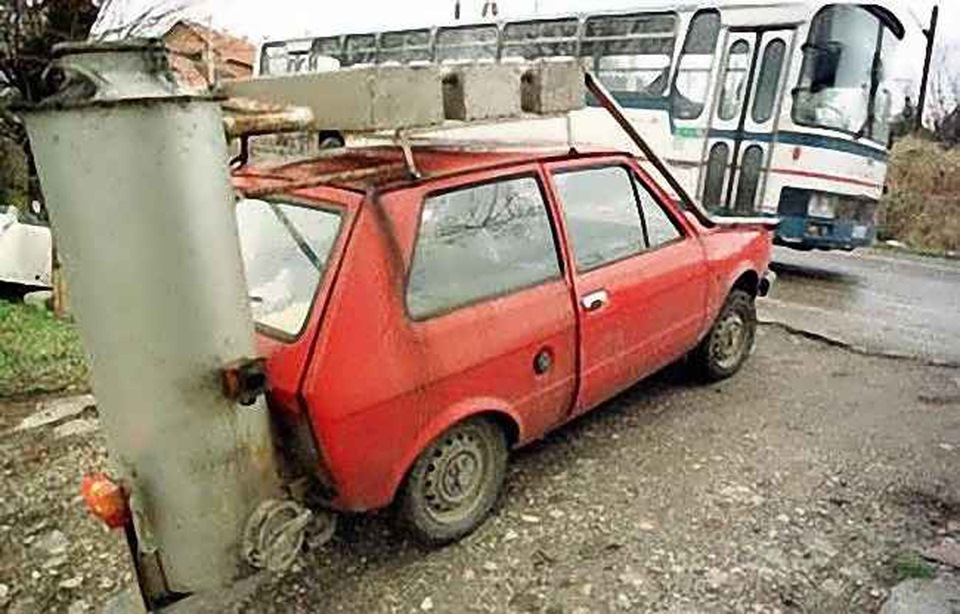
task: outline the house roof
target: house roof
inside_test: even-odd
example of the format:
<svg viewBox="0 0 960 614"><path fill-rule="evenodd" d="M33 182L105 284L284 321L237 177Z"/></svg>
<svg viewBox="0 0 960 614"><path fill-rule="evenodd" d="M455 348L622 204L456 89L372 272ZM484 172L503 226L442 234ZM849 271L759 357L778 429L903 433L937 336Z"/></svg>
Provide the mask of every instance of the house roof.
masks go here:
<svg viewBox="0 0 960 614"><path fill-rule="evenodd" d="M170 45L171 39L179 28L185 29L196 37L201 45L214 49L223 61L241 64L253 68L255 54L255 48L253 44L244 39L220 32L189 20L180 20L171 26L164 36Z"/></svg>
<svg viewBox="0 0 960 614"><path fill-rule="evenodd" d="M179 20L166 30L163 38L170 52L171 66L184 82L194 86L207 86L206 54L208 49L212 52L214 65L219 77L227 79L244 78L252 75L255 53L255 47L246 40L229 35L188 20Z"/></svg>

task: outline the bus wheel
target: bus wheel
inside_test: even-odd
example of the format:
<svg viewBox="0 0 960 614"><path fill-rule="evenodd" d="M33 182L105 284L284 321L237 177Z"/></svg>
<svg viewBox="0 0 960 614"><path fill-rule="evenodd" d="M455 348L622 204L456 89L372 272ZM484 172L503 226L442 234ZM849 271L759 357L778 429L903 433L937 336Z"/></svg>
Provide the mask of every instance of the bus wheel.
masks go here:
<svg viewBox="0 0 960 614"><path fill-rule="evenodd" d="M729 378L739 371L752 351L755 341L757 322L755 300L753 296L741 290L734 290L728 298L709 333L691 355L693 365L699 375L708 381L718 381Z"/></svg>
<svg viewBox="0 0 960 614"><path fill-rule="evenodd" d="M345 146L345 140L342 134L337 131L320 131L317 138L318 148L321 150L341 148Z"/></svg>
<svg viewBox="0 0 960 614"><path fill-rule="evenodd" d="M484 418L475 418L456 425L437 438L417 459L407 477L398 501L398 521L420 543L431 546L442 545L460 539L475 530L487 516L496 501L504 481L508 452L505 434L497 424Z"/></svg>

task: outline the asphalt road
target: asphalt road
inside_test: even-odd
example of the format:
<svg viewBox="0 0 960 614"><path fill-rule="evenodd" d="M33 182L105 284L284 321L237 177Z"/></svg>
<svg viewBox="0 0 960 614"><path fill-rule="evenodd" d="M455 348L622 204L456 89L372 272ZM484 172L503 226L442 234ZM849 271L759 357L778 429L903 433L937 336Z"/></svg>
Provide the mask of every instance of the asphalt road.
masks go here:
<svg viewBox="0 0 960 614"><path fill-rule="evenodd" d="M778 248L774 256L774 269L780 277L778 286L770 299L761 303L761 320L785 324L794 329L822 336L873 353L918 357L938 363L960 364L960 262L937 259L897 255L875 250L864 250L853 253L805 253Z"/></svg>

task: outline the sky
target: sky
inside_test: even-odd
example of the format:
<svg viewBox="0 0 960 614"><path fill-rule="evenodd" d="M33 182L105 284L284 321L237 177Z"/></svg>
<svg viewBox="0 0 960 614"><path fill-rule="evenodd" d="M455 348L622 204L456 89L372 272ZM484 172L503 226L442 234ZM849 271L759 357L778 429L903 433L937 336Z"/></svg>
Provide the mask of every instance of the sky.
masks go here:
<svg viewBox="0 0 960 614"><path fill-rule="evenodd" d="M455 0L351 0L336 2L316 0L166 0L162 3L152 0L113 0L107 22L123 19L164 3L174 8L182 6L192 18L215 27L227 30L256 42L266 39L291 38L320 34L391 29L450 21ZM905 19L908 32L896 65L888 69L895 82L895 89L905 92L917 89L922 65L925 41L920 29L927 26L934 0L898 0L907 10ZM547 13L568 11L579 5L625 6L638 7L663 5L665 0L608 0L604 2L585 0L498 0L501 17L529 15L539 11ZM950 61L960 73L960 28L952 27L960 22L960 0L938 0L941 7L938 59ZM464 19L479 18L484 0L461 0Z"/></svg>

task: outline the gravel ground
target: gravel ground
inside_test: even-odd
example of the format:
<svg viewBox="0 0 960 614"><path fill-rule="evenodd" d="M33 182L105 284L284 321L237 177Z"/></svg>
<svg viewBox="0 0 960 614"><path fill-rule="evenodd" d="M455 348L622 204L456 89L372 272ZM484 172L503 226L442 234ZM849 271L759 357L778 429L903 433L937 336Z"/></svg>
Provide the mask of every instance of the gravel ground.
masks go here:
<svg viewBox="0 0 960 614"><path fill-rule="evenodd" d="M225 609L252 612L535 612L566 613L624 611L688 612L876 612L901 574L929 571L908 555L960 534L960 370L860 355L764 326L755 357L735 380L707 387L690 383L680 369L669 370L514 456L505 494L494 514L478 532L461 543L432 552L415 547L391 530L385 514L344 518L332 544L306 554L291 574L265 579ZM35 407L33 403L3 406L0 419L0 605L14 612L83 611L96 608L133 578L120 535L106 532L85 515L77 494L81 474L105 466L105 451L98 434L55 438L53 425L28 431L11 431Z"/></svg>

